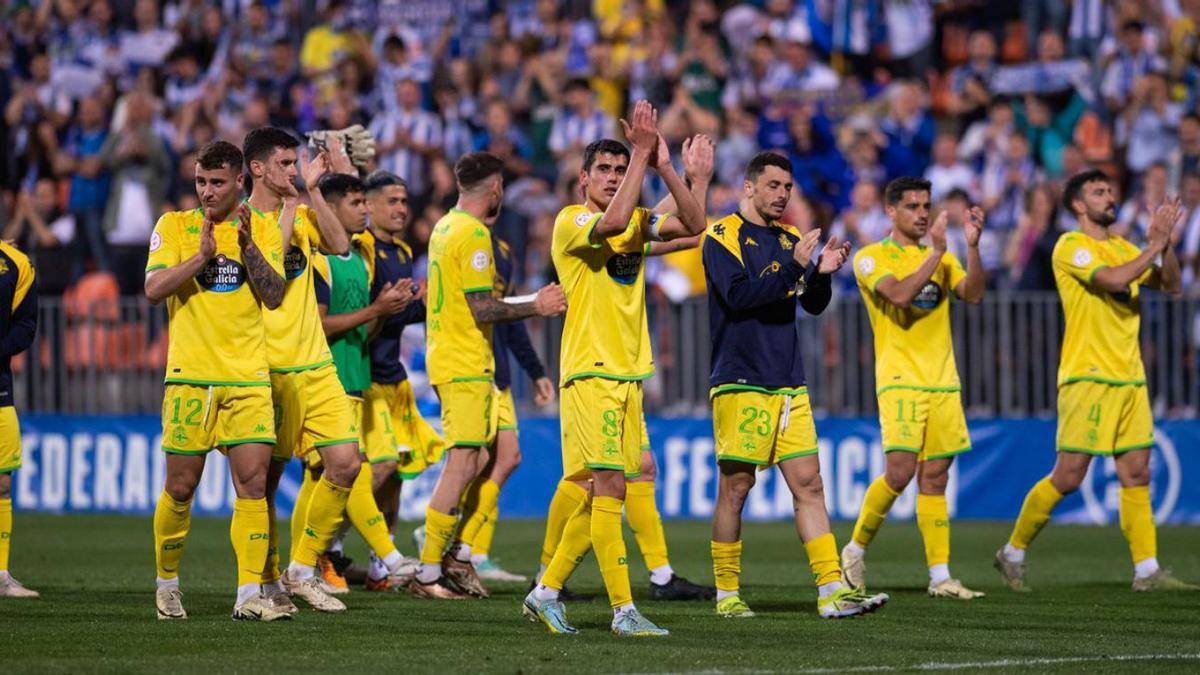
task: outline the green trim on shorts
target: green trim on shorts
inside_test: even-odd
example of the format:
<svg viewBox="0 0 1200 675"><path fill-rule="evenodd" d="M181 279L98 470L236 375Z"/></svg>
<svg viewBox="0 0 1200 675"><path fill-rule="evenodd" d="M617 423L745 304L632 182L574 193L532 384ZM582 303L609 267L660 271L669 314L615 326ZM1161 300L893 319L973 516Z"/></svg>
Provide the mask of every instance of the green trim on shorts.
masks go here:
<svg viewBox="0 0 1200 675"><path fill-rule="evenodd" d="M1127 446L1113 449L1113 455L1120 454L1137 450L1152 449L1154 443L1152 439L1145 443L1132 446Z"/></svg>
<svg viewBox="0 0 1200 675"><path fill-rule="evenodd" d="M624 472L624 465L601 464L585 463L584 467L588 469L594 470L598 469L603 470L615 470Z"/></svg>
<svg viewBox="0 0 1200 675"><path fill-rule="evenodd" d="M346 443L358 443L358 438L330 440L317 442L313 443L312 448L321 448Z"/></svg>
<svg viewBox="0 0 1200 675"><path fill-rule="evenodd" d="M235 439L223 441L219 441L216 445L223 447L229 447L237 445L253 443L261 443L273 445L275 444L277 439L274 437L258 437L254 438Z"/></svg>
<svg viewBox="0 0 1200 675"><path fill-rule="evenodd" d="M929 386L898 384L893 384L877 389L877 396L889 391L899 389L911 390L932 393L953 393L961 391L961 385L945 386Z"/></svg>
<svg viewBox="0 0 1200 675"><path fill-rule="evenodd" d="M901 451L915 453L920 453L922 448L917 448L905 446L900 446L893 445L889 446L885 446L882 450L886 453L897 451Z"/></svg>
<svg viewBox="0 0 1200 675"><path fill-rule="evenodd" d="M728 455L721 456L723 455L717 454L717 462L726 461L733 461L760 466L769 466L769 461L752 459L738 456Z"/></svg>
<svg viewBox="0 0 1200 675"><path fill-rule="evenodd" d="M484 291L490 291L494 290L494 286L485 286L481 287L477 287L465 288L463 290L464 294L479 292Z"/></svg>
<svg viewBox="0 0 1200 675"><path fill-rule="evenodd" d="M969 445L962 448L949 452L926 456L925 460L932 460L949 458L972 450L972 446Z"/></svg>
<svg viewBox="0 0 1200 675"><path fill-rule="evenodd" d="M0 474L4 474L13 472L17 470L22 466L19 462L18 464L8 467L0 468Z"/></svg>
<svg viewBox="0 0 1200 675"><path fill-rule="evenodd" d="M589 377L593 377L624 382L642 381L651 377L655 374L652 369L649 373L634 375L620 375L595 371L584 371L572 374L564 379L564 384L570 383L574 380Z"/></svg>
<svg viewBox="0 0 1200 675"><path fill-rule="evenodd" d="M818 446L813 448L795 452L780 456L776 459L776 463L778 463L791 459L815 454L819 452Z"/></svg>
<svg viewBox="0 0 1200 675"><path fill-rule="evenodd" d="M714 398L718 395L730 392L748 391L772 395L781 395L794 396L802 394L807 394L807 386L802 386L798 388L778 388L774 389L753 385L732 383L728 384L719 385L710 389L709 395L710 399Z"/></svg>
<svg viewBox="0 0 1200 675"><path fill-rule="evenodd" d="M652 451L652 446L649 444L644 445L640 446L640 450L643 452L647 452Z"/></svg>
<svg viewBox="0 0 1200 675"><path fill-rule="evenodd" d="M455 441L453 442L447 441L447 450L454 447L473 448L485 448L490 446L490 443L483 441Z"/></svg>
<svg viewBox="0 0 1200 675"><path fill-rule="evenodd" d="M316 369L333 363L332 358L308 365L278 368L274 367L269 369L271 374L283 374L307 371Z"/></svg>
<svg viewBox="0 0 1200 675"><path fill-rule="evenodd" d="M290 461L294 457L290 454L287 456L283 456L272 454L270 461L274 462L285 463Z"/></svg>
<svg viewBox="0 0 1200 675"><path fill-rule="evenodd" d="M163 384L177 384L206 387L213 386L248 387L262 387L267 388L271 387L270 381L205 381L166 377Z"/></svg>
<svg viewBox="0 0 1200 675"><path fill-rule="evenodd" d="M396 471L396 475L402 480L412 480L418 478L424 471L412 472L404 472Z"/></svg>
<svg viewBox="0 0 1200 675"><path fill-rule="evenodd" d="M1056 447L1056 452L1066 452L1084 454L1099 456L1109 456L1115 453L1111 450L1097 450L1063 446Z"/></svg>
<svg viewBox="0 0 1200 675"><path fill-rule="evenodd" d="M155 264L157 265L152 265L145 268L145 272L149 272L158 270L163 269L167 269L169 266L165 264Z"/></svg>
<svg viewBox="0 0 1200 675"><path fill-rule="evenodd" d="M368 463L373 465L382 463L388 461L394 461L399 462L401 457L397 454L398 455L390 455L368 459Z"/></svg>
<svg viewBox="0 0 1200 675"><path fill-rule="evenodd" d="M169 454L172 454L194 456L207 454L212 449L196 450L186 450L162 445L161 450Z"/></svg>
<svg viewBox="0 0 1200 675"><path fill-rule="evenodd" d="M448 382L452 383L475 382L493 382L495 377L487 376L471 376L469 377L457 377L453 378Z"/></svg>
<svg viewBox="0 0 1200 675"><path fill-rule="evenodd" d="M626 472L624 475L626 480L630 480L635 479L641 476L641 472L630 473Z"/></svg>
<svg viewBox="0 0 1200 675"><path fill-rule="evenodd" d="M497 428L498 431L518 431L518 425L513 424L511 425L499 425Z"/></svg>
<svg viewBox="0 0 1200 675"><path fill-rule="evenodd" d="M1058 385L1059 387L1078 382L1092 382L1114 386L1146 386L1146 380L1132 380L1128 381L1111 379L1091 376L1078 376L1076 377L1069 377Z"/></svg>

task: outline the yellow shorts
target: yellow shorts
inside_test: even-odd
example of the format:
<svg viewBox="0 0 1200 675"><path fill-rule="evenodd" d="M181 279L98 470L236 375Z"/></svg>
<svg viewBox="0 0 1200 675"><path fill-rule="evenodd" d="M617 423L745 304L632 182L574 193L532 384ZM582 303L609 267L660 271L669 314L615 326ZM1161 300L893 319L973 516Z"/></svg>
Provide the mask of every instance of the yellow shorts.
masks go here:
<svg viewBox="0 0 1200 675"><path fill-rule="evenodd" d="M712 399L714 433L717 461L735 461L767 467L792 458L818 453L817 436L806 388L800 389L768 393L755 390L735 390L716 394Z"/></svg>
<svg viewBox="0 0 1200 675"><path fill-rule="evenodd" d="M15 411L15 406L0 406L0 474L13 472L21 466L21 440L18 417Z"/></svg>
<svg viewBox="0 0 1200 675"><path fill-rule="evenodd" d="M511 388L499 390L498 398L497 421L497 430L500 431L510 430L516 432L518 431L518 426L514 403Z"/></svg>
<svg viewBox="0 0 1200 675"><path fill-rule="evenodd" d="M365 453L366 445L364 437L364 400L357 396L347 395L347 399L353 424L352 431L358 434L358 443L360 455ZM302 463L311 467L316 467L322 465L322 459L319 452L311 452L314 448L309 448L301 458Z"/></svg>
<svg viewBox="0 0 1200 675"><path fill-rule="evenodd" d="M293 456L302 457L315 448L346 443L357 443L358 434L345 391L338 378L335 365L330 364L313 369L270 374L276 427L277 442L272 457L278 461L289 461Z"/></svg>
<svg viewBox="0 0 1200 675"><path fill-rule="evenodd" d="M205 454L215 447L225 447L246 443L275 444L276 438L271 389L264 386L248 386L200 385L169 383L165 385L162 414L163 427L162 448L165 452L176 454Z"/></svg>
<svg viewBox="0 0 1200 675"><path fill-rule="evenodd" d="M363 434L368 461L373 464L389 461L398 461L398 472L403 479L415 478L428 467L440 461L445 449L445 442L420 414L410 382L406 380L395 384L373 383L366 393L364 404Z"/></svg>
<svg viewBox="0 0 1200 675"><path fill-rule="evenodd" d="M560 411L563 466L563 478L573 480L589 477L594 469L621 470L628 477L636 477L640 473L642 409L642 386L640 381L621 381L598 377L585 377L570 381L562 390Z"/></svg>
<svg viewBox="0 0 1200 675"><path fill-rule="evenodd" d="M441 417L444 436L449 447L469 447L488 448L494 442L499 420L499 393L491 379L452 382L434 386L441 403Z"/></svg>
<svg viewBox="0 0 1200 675"><path fill-rule="evenodd" d="M1056 444L1058 451L1085 453L1099 455L1114 455L1132 450L1152 447L1154 425L1147 388L1143 385L1113 385L1089 381L1079 381L1060 386L1058 392L1058 423Z"/></svg>
<svg viewBox="0 0 1200 675"><path fill-rule="evenodd" d="M963 409L961 392L930 391L895 387L878 394L878 400L883 448L885 452L902 451L916 453L919 461L947 458L971 450L971 443Z"/></svg>
<svg viewBox="0 0 1200 675"><path fill-rule="evenodd" d="M644 411L641 420L640 449L644 452L651 451L651 444L649 439L644 413Z"/></svg>

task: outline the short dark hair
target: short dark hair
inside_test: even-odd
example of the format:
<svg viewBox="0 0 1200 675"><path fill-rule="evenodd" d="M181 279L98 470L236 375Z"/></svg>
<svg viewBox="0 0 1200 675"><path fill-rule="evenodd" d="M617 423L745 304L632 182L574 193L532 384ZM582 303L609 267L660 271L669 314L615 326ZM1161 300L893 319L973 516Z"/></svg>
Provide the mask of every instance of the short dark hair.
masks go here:
<svg viewBox="0 0 1200 675"><path fill-rule="evenodd" d="M585 78L577 77L568 80L563 87L563 93L567 94L574 90L579 90L581 89L590 92L592 91L589 81Z"/></svg>
<svg viewBox="0 0 1200 675"><path fill-rule="evenodd" d="M317 186L326 200L333 201L342 199L349 193L365 193L363 182L357 176L343 173L331 173L323 176L319 179Z"/></svg>
<svg viewBox="0 0 1200 675"><path fill-rule="evenodd" d="M1071 213L1077 215L1071 204L1076 200L1080 198L1084 186L1088 183L1098 181L1109 183L1110 179L1107 174L1098 169L1090 169L1076 174L1068 179L1063 189L1063 206Z"/></svg>
<svg viewBox="0 0 1200 675"><path fill-rule="evenodd" d="M615 156L624 156L628 162L631 156L629 149L623 144L617 140L604 138L606 139L599 139L588 144L585 148L583 156L582 170L586 172L590 171L598 154L611 154Z"/></svg>
<svg viewBox="0 0 1200 675"><path fill-rule="evenodd" d="M752 182L756 180L765 170L767 166L772 166L782 169L791 176L793 171L793 167L790 159L780 154L773 152L765 151L757 154L752 158L747 167L745 173L745 180Z"/></svg>
<svg viewBox="0 0 1200 675"><path fill-rule="evenodd" d="M941 201L946 202L954 200L961 200L971 204L972 202L968 193L963 189L959 187L955 187L947 192L943 197Z"/></svg>
<svg viewBox="0 0 1200 675"><path fill-rule="evenodd" d="M884 192L884 202L886 206L894 206L900 202L904 193L910 191L919 191L931 192L931 182L922 178L909 176L903 176L890 181L886 186Z"/></svg>
<svg viewBox="0 0 1200 675"><path fill-rule="evenodd" d="M226 141L218 140L205 145L196 155L196 163L204 170L216 170L227 166L235 173L241 173L243 166L243 153L234 145Z"/></svg>
<svg viewBox="0 0 1200 675"><path fill-rule="evenodd" d="M243 142L243 151L246 162L255 161L262 161L266 159L277 149L292 149L300 146L300 141L290 133L280 128L267 126L254 129L247 133Z"/></svg>
<svg viewBox="0 0 1200 675"><path fill-rule="evenodd" d="M399 186L407 189L408 185L406 181L395 174L391 172L383 170L376 170L367 176L367 178L363 181L364 191L369 194L380 191L387 187L394 186Z"/></svg>
<svg viewBox="0 0 1200 675"><path fill-rule="evenodd" d="M468 153L462 156L456 163L454 167L454 173L460 190L465 191L470 190L492 176L502 172L504 165L503 160L491 153L485 151Z"/></svg>
<svg viewBox="0 0 1200 675"><path fill-rule="evenodd" d="M403 50L406 48L405 42L399 35L391 34L384 40L383 44L384 50L393 48Z"/></svg>

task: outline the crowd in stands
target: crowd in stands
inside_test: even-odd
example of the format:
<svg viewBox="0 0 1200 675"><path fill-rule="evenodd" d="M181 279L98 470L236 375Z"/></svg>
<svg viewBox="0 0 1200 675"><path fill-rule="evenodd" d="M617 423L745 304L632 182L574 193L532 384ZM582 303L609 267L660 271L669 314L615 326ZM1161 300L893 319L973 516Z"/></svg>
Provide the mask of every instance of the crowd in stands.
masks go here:
<svg viewBox="0 0 1200 675"><path fill-rule="evenodd" d="M489 150L506 159L506 208L496 226L517 253L521 284L536 288L550 275L548 249L554 216L564 204L578 200L576 180L582 148L593 139L618 133L616 121L640 98L658 107L662 132L675 149L690 134L705 133L718 140L717 173L706 207L715 216L736 209L744 164L761 149L783 152L794 162L797 197L787 216L802 229L820 226L860 247L888 235L880 188L899 175L926 176L938 206L949 210L951 249L963 255L962 216L974 204L989 212L982 253L994 289L1049 290L1055 287L1048 258L1056 236L1074 225L1058 199L1064 178L1090 165L1109 171L1121 189L1119 233L1140 244L1151 207L1169 195L1181 195L1187 210L1178 247L1194 294L1200 236L1200 0L761 0L754 2L620 0L7 0L0 32L0 133L7 143L0 167L0 231L35 256L45 294L60 293L89 271L111 271L125 295L139 293L147 240L160 212L197 206L191 179L195 151L216 137L238 142L247 130L270 123L302 133L362 123L378 139L377 165L409 181L414 209L409 238L419 253L433 224L456 200L451 164L467 150ZM673 301L703 292L698 254L683 252L652 265L657 287ZM645 202L655 201L665 190L652 176L644 186Z"/></svg>

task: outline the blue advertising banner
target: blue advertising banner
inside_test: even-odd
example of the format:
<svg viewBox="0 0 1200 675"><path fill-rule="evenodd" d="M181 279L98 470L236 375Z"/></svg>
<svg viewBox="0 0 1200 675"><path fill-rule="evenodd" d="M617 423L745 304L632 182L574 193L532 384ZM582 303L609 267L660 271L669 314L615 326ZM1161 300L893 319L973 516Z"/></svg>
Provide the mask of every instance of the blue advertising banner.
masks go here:
<svg viewBox="0 0 1200 675"><path fill-rule="evenodd" d="M163 483L165 464L160 448L160 419L150 416L26 416L21 417L23 462L13 479L15 508L28 511L151 514ZM959 457L953 467L947 493L952 516L962 519L1014 519L1027 490L1051 469L1054 459L1055 421L1039 419L977 419L970 422L974 450ZM711 419L650 417L647 423L658 467L658 500L664 518L709 518L713 511L716 488ZM827 506L833 519L854 519L867 486L884 468L876 419L825 418L817 421ZM1164 421L1156 427L1152 464L1154 512L1159 523L1200 525L1200 422ZM524 461L501 493L501 511L507 517L542 517L561 473L558 418L523 419L519 430ZM1118 521L1119 486L1112 459L1095 460L1081 490L1063 501L1054 514L1058 522L1106 524ZM194 501L195 514L221 515L230 513L234 497L224 456L213 451ZM791 495L776 470L762 471L746 506L746 518L764 520L791 518ZM404 485L401 514L404 519L420 519L438 472L436 467ZM299 462L292 462L280 488L279 513L289 514L300 480ZM914 484L894 505L892 519L912 519L915 506Z"/></svg>

